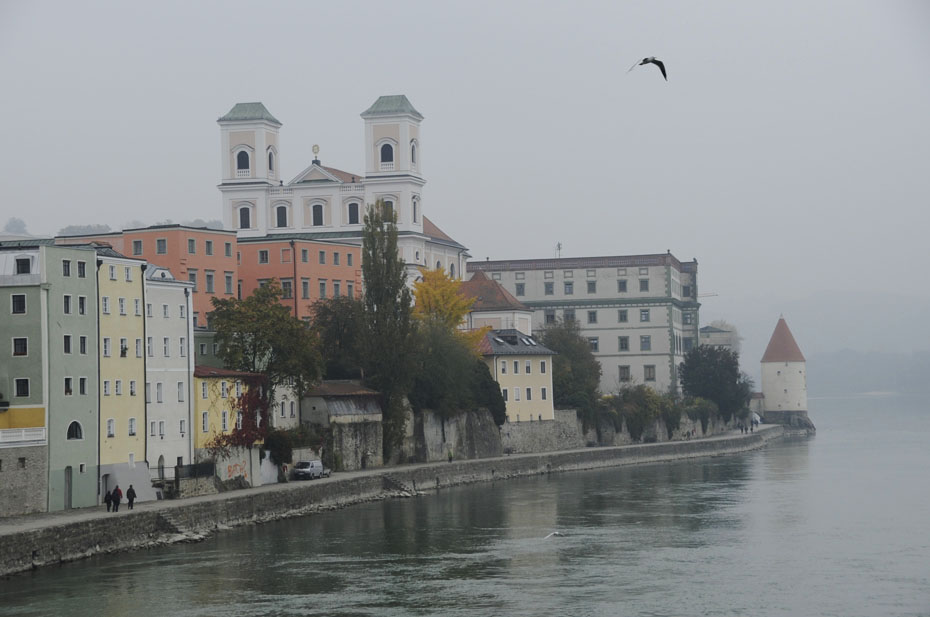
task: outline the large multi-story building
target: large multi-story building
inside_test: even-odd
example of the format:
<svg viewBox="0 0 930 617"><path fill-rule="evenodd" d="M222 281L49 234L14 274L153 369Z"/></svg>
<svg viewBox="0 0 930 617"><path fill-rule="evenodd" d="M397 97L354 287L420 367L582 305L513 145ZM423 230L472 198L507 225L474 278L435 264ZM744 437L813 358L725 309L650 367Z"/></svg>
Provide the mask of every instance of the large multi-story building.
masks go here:
<svg viewBox="0 0 930 617"><path fill-rule="evenodd" d="M454 277L461 277L467 256L467 249L439 230L425 215L429 203L422 197L425 180L421 171L421 115L403 95L381 97L361 115L365 123L365 174L352 173L325 166L317 158L286 185L280 177L279 130L282 125L261 103L239 103L218 120L221 131L220 153L222 174L220 186L224 227L236 230L241 243L261 239L278 242L277 250L288 250L290 239L361 246L366 208L380 200L388 213L396 217L399 254L407 265L408 279L412 281L419 275L419 267L442 268ZM310 280L308 285L319 287L320 281Z"/></svg>
<svg viewBox="0 0 930 617"><path fill-rule="evenodd" d="M649 255L469 262L468 272L483 272L500 283L522 303L534 310L534 321L537 327L563 320L576 320L602 367L601 388L602 392L612 392L628 385L646 384L659 391L678 388L677 368L686 352L698 342L697 261L681 262L670 253Z"/></svg>
<svg viewBox="0 0 930 617"><path fill-rule="evenodd" d="M194 412L198 422L192 433L195 460L204 460L210 456L203 452L219 434L230 434L241 422L238 406L240 398L261 380L261 375L207 366L195 366L194 375Z"/></svg>
<svg viewBox="0 0 930 617"><path fill-rule="evenodd" d="M192 295L193 283L176 280L166 268L149 265L145 273L146 337L152 343L146 345L145 387L150 396L153 388L157 397L147 404L147 422L146 433L148 462L157 470L159 477L164 478L166 469L170 472L177 465L190 464L193 460L191 426L194 421L193 408L193 385L194 351L192 313Z"/></svg>

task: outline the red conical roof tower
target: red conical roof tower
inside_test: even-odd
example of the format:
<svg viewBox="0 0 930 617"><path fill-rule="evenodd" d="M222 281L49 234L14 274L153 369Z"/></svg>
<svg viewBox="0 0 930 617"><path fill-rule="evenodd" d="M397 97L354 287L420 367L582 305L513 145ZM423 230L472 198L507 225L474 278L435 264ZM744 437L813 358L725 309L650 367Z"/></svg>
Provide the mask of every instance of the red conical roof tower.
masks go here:
<svg viewBox="0 0 930 617"><path fill-rule="evenodd" d="M762 363L771 362L806 362L804 357L791 332L784 318L780 317L770 340L761 361Z"/></svg>

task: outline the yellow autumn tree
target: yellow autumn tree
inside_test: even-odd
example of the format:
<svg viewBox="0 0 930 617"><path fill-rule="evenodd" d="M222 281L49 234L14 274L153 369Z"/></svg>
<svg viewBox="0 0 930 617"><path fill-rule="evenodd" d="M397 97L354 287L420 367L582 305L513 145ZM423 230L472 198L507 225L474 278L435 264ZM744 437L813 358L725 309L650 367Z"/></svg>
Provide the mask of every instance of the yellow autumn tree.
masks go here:
<svg viewBox="0 0 930 617"><path fill-rule="evenodd" d="M474 303L474 299L469 299L460 293L461 281L448 276L443 269L432 269L420 268L421 277L414 285L414 317L423 323L439 326L455 333L467 343L470 349L477 351L477 344L489 328L470 331L458 330Z"/></svg>

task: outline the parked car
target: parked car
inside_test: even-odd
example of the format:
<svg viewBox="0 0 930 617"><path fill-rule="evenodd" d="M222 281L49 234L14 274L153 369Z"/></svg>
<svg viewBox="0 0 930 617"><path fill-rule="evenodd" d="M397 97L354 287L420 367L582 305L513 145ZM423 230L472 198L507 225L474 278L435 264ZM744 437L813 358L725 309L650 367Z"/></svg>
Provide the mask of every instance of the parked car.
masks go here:
<svg viewBox="0 0 930 617"><path fill-rule="evenodd" d="M296 480L313 479L331 476L331 471L323 465L321 461L316 460L314 461L298 461L294 468L294 476Z"/></svg>

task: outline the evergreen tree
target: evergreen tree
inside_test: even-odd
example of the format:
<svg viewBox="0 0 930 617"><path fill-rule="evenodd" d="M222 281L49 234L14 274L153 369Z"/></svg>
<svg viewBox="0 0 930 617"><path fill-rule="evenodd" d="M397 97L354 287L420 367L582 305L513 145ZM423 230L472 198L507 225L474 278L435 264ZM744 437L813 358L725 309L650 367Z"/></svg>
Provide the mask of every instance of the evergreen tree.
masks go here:
<svg viewBox="0 0 930 617"><path fill-rule="evenodd" d="M313 328L319 339L324 368L324 378L329 379L342 379L357 378L361 375L362 357L361 345L363 340L364 312L362 301L346 296L318 301L313 304Z"/></svg>
<svg viewBox="0 0 930 617"><path fill-rule="evenodd" d="M739 370L739 355L728 349L704 345L700 345L687 353L678 370L684 393L690 396L706 399L716 404L723 419L728 422L734 414L739 414L747 409L753 386L751 378Z"/></svg>
<svg viewBox="0 0 930 617"><path fill-rule="evenodd" d="M541 343L558 354L553 357L553 400L557 408L575 408L586 424L591 423L595 415L601 371L601 366L594 356L587 340L581 335L578 323L572 319L549 325L542 331Z"/></svg>

